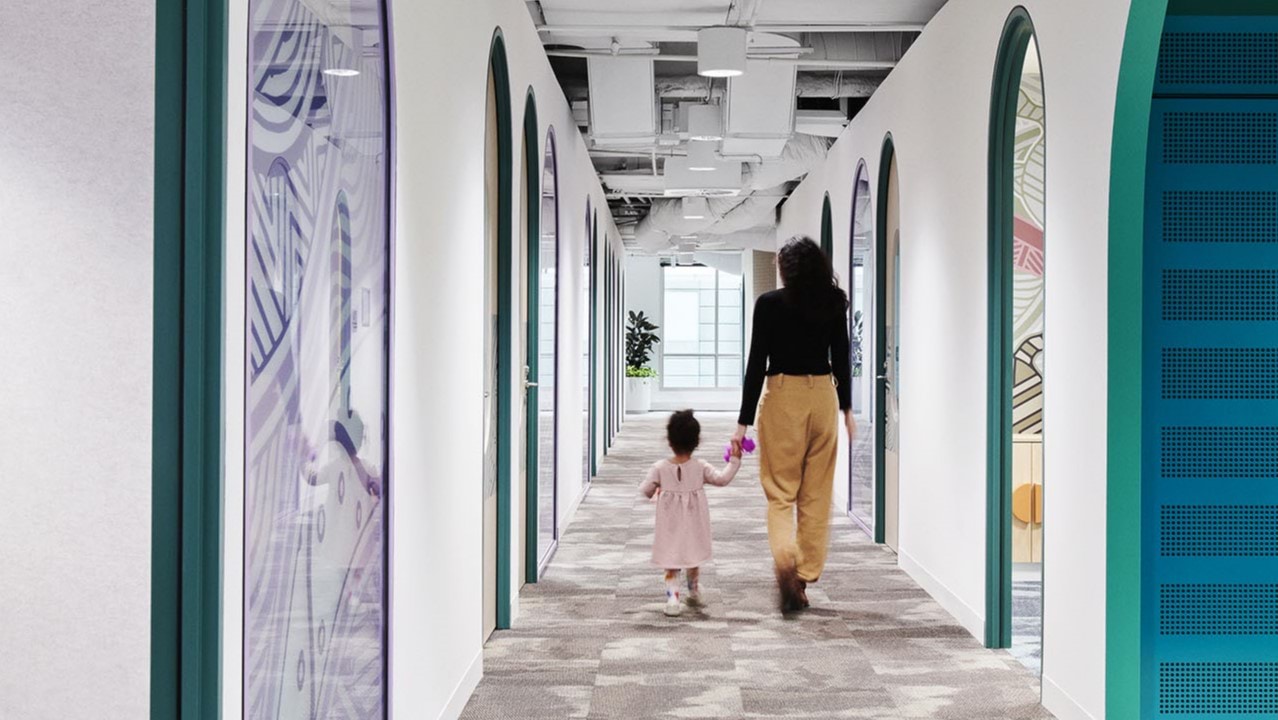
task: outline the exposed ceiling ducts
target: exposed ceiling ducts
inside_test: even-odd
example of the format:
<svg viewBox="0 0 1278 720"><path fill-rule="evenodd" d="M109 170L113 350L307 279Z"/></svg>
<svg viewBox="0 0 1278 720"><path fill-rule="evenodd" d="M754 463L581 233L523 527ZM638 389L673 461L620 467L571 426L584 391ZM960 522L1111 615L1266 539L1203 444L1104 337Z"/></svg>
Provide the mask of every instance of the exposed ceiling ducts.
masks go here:
<svg viewBox="0 0 1278 720"><path fill-rule="evenodd" d="M679 198L664 198L653 201L648 215L641 220L635 228L633 242L639 248L650 253L669 251L682 240L705 236L716 236L730 247L743 247L747 243L737 235L753 232L775 232L776 207L787 194L788 184L799 180L825 158L829 145L827 139L805 135L796 135L788 142L779 160L746 163L743 173L743 194L737 197L709 199L709 212L704 219L686 219Z"/></svg>
<svg viewBox="0 0 1278 720"><path fill-rule="evenodd" d="M528 6L609 194L612 210L629 246L650 254L704 248L774 247L777 207L810 169L824 159L829 145L911 47L912 42L945 0L862 0L856 3L821 0L642 0L540 0ZM718 139L693 146L687 118L690 107L714 108L723 126ZM684 213L684 196L697 197L708 209ZM744 74L732 80L705 76L734 73L743 67ZM706 41L711 35L724 37L719 45ZM718 35L702 31L722 27Z"/></svg>

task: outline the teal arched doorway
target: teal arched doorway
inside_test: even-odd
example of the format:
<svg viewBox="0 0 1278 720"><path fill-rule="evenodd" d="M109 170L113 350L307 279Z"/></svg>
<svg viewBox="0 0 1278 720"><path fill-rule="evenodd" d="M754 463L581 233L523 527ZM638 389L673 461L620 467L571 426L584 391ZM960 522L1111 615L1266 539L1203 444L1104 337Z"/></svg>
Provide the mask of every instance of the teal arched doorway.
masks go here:
<svg viewBox="0 0 1278 720"><path fill-rule="evenodd" d="M1274 604L1253 600L1258 589L1272 593L1278 547L1278 486L1271 448L1278 402L1269 390L1278 375L1264 358L1273 355L1274 318L1257 312L1247 283L1278 268L1278 216L1273 211L1278 179L1273 119L1278 112L1278 8L1269 2L1160 0L1132 4L1119 74L1109 199L1108 310L1106 717L1272 717L1278 710L1274 695Z"/></svg>
<svg viewBox="0 0 1278 720"><path fill-rule="evenodd" d="M1029 588L1037 583L1037 612L1026 601L1018 606L1027 617L1037 613L1039 630L1022 629L1021 633L1037 633L1038 637L1015 638L1018 643L1038 644L1041 658L1042 488L1042 360L1044 284L1045 133L1041 71L1033 23L1026 9L1018 7L1007 18L999 46L992 84L988 181L987 519L985 645L1005 649L1013 646L1013 565L1028 568L1024 585ZM1021 503L1013 504L1014 490Z"/></svg>
<svg viewBox="0 0 1278 720"><path fill-rule="evenodd" d="M482 478L483 518L483 636L486 640L495 628L509 628L511 588L511 444L513 335L511 306L513 191L512 113L507 55L502 34L499 28L492 39L488 72L485 135L485 211L483 416L484 420Z"/></svg>
<svg viewBox="0 0 1278 720"><path fill-rule="evenodd" d="M879 163L875 242L875 334L873 371L875 380L874 395L875 438L874 537L876 542L897 550L899 523L900 393L900 359L901 237L900 227L901 203L899 176L895 141L890 133L884 139Z"/></svg>

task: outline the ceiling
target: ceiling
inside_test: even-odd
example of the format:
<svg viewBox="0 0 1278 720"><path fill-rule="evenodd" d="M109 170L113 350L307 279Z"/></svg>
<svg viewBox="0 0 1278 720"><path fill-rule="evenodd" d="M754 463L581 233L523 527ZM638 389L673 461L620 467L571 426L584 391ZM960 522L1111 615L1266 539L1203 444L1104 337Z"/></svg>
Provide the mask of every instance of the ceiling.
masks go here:
<svg viewBox="0 0 1278 720"><path fill-rule="evenodd" d="M588 144L624 239L634 251L659 254L690 251L695 247L746 247L766 245L779 206L896 64L946 0L534 0L526 3ZM716 144L716 159L731 169L730 182L701 194L713 198L711 217L693 223L677 208L686 185L667 181L667 163L678 166L691 151L686 124L687 105L713 104L724 119L724 140ZM707 79L696 75L697 30L724 25L747 29L750 63L742 80ZM640 129L615 127L615 123L637 116Z"/></svg>

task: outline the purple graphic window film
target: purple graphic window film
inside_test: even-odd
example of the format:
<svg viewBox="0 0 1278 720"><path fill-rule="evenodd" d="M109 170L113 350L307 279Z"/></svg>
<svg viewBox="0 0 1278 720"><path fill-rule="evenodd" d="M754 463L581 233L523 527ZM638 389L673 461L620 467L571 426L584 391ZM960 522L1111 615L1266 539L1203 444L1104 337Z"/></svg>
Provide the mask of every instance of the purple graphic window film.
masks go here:
<svg viewBox="0 0 1278 720"><path fill-rule="evenodd" d="M250 0L246 366L244 717L254 720L372 720L386 717L386 548L389 199L388 114L385 6L380 0Z"/></svg>

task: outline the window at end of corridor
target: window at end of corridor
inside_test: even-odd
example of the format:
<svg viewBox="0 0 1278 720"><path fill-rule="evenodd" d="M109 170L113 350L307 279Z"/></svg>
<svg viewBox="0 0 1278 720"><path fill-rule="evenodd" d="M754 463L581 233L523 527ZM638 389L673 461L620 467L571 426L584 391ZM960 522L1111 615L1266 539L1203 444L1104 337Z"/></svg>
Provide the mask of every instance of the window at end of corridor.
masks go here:
<svg viewBox="0 0 1278 720"><path fill-rule="evenodd" d="M743 276L703 266L666 266L662 270L663 324L661 384L668 389L717 388L739 388L742 382L744 333L743 314Z"/></svg>

